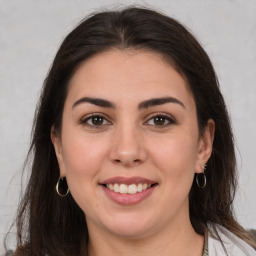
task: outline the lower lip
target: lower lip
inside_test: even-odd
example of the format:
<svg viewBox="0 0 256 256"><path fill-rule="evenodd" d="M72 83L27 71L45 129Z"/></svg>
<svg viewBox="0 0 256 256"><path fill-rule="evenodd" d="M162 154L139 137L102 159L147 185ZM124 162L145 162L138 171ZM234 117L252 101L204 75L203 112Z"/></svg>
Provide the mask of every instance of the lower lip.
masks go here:
<svg viewBox="0 0 256 256"><path fill-rule="evenodd" d="M100 186L104 189L103 190L110 199L115 202L122 205L131 205L136 204L141 202L147 198L151 195L153 191L157 186L155 185L147 189L142 191L135 194L123 194L115 192L109 189L102 185Z"/></svg>

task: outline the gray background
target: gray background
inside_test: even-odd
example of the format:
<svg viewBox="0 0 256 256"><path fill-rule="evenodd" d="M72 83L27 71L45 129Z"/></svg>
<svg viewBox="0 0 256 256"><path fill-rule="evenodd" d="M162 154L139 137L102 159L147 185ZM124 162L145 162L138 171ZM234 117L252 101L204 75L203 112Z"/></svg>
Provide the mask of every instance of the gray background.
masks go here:
<svg viewBox="0 0 256 256"><path fill-rule="evenodd" d="M34 110L43 80L46 75L58 47L66 34L86 15L103 7L109 8L126 4L140 4L153 7L179 20L192 30L210 56L218 74L222 91L232 117L232 122L236 139L239 175L239 190L235 202L235 209L239 222L247 228L252 227L256 228L256 170L255 166L256 122L256 0L186 0L117 1L99 0L75 0L71 1L59 0L30 1L22 0L0 0L0 157L0 254L2 249L1 240L11 224L17 205L20 192L20 175L30 139L30 134Z"/></svg>

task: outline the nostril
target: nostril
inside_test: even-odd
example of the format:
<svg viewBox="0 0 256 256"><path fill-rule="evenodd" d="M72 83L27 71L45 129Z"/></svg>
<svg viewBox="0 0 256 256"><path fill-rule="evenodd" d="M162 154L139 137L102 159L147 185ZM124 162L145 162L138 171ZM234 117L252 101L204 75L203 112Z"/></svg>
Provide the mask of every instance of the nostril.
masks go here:
<svg viewBox="0 0 256 256"><path fill-rule="evenodd" d="M116 159L113 161L117 163L126 162L119 159ZM131 162L135 163L139 163L142 161L140 159L136 159Z"/></svg>

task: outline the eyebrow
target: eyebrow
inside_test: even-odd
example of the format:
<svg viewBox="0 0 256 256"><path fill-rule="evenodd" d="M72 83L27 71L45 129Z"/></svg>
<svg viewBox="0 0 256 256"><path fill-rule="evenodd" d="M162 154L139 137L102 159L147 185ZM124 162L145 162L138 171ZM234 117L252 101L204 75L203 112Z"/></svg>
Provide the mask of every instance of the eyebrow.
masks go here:
<svg viewBox="0 0 256 256"><path fill-rule="evenodd" d="M150 107L161 105L168 103L173 103L181 105L184 109L185 107L185 105L179 100L173 97L163 97L161 98L154 98L141 102L138 107L139 110L144 109L146 109ZM94 105L106 108L116 108L116 105L113 103L107 100L99 98L83 97L78 100L73 104L72 109L78 105L83 103L87 103L94 104Z"/></svg>
<svg viewBox="0 0 256 256"><path fill-rule="evenodd" d="M114 108L116 107L114 103L112 103L109 101L103 99L97 98L84 97L80 99L75 102L72 107L73 108L82 103L90 103L101 107L108 108Z"/></svg>
<svg viewBox="0 0 256 256"><path fill-rule="evenodd" d="M185 105L179 100L173 97L165 97L161 98L155 98L144 101L139 104L139 109L145 109L153 106L162 105L168 103L173 103L181 105L184 109L185 107Z"/></svg>

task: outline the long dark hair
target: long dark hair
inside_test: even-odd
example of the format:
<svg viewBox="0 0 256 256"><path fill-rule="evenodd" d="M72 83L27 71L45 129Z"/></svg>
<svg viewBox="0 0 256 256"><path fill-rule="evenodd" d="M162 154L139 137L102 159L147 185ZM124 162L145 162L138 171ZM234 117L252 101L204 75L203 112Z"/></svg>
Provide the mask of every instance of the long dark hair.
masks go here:
<svg viewBox="0 0 256 256"><path fill-rule="evenodd" d="M228 114L226 108L211 61L194 36L183 26L173 19L157 12L144 8L129 7L119 11L106 11L93 14L85 19L66 37L57 53L48 75L45 81L35 115L31 147L28 156L32 161L32 165L30 177L24 196L20 204L16 220L17 228L17 246L16 255L56 255L61 256L86 254L86 245L89 238L84 214L70 194L64 198L59 197L55 191L55 187L59 177L59 169L55 153L50 137L52 125L57 131L61 131L62 115L64 103L67 95L67 89L70 79L82 62L94 55L112 48L125 49L129 48L148 50L161 54L186 80L193 94L196 105L199 131L203 132L208 120L213 119L215 123L215 135L212 155L208 162L206 171L207 185L203 190L199 188L194 180L189 196L190 214L191 223L197 233L203 234L207 228L207 223L220 224L252 245L252 241L246 232L235 220L232 207L237 183L236 174L236 164L233 137Z"/></svg>

